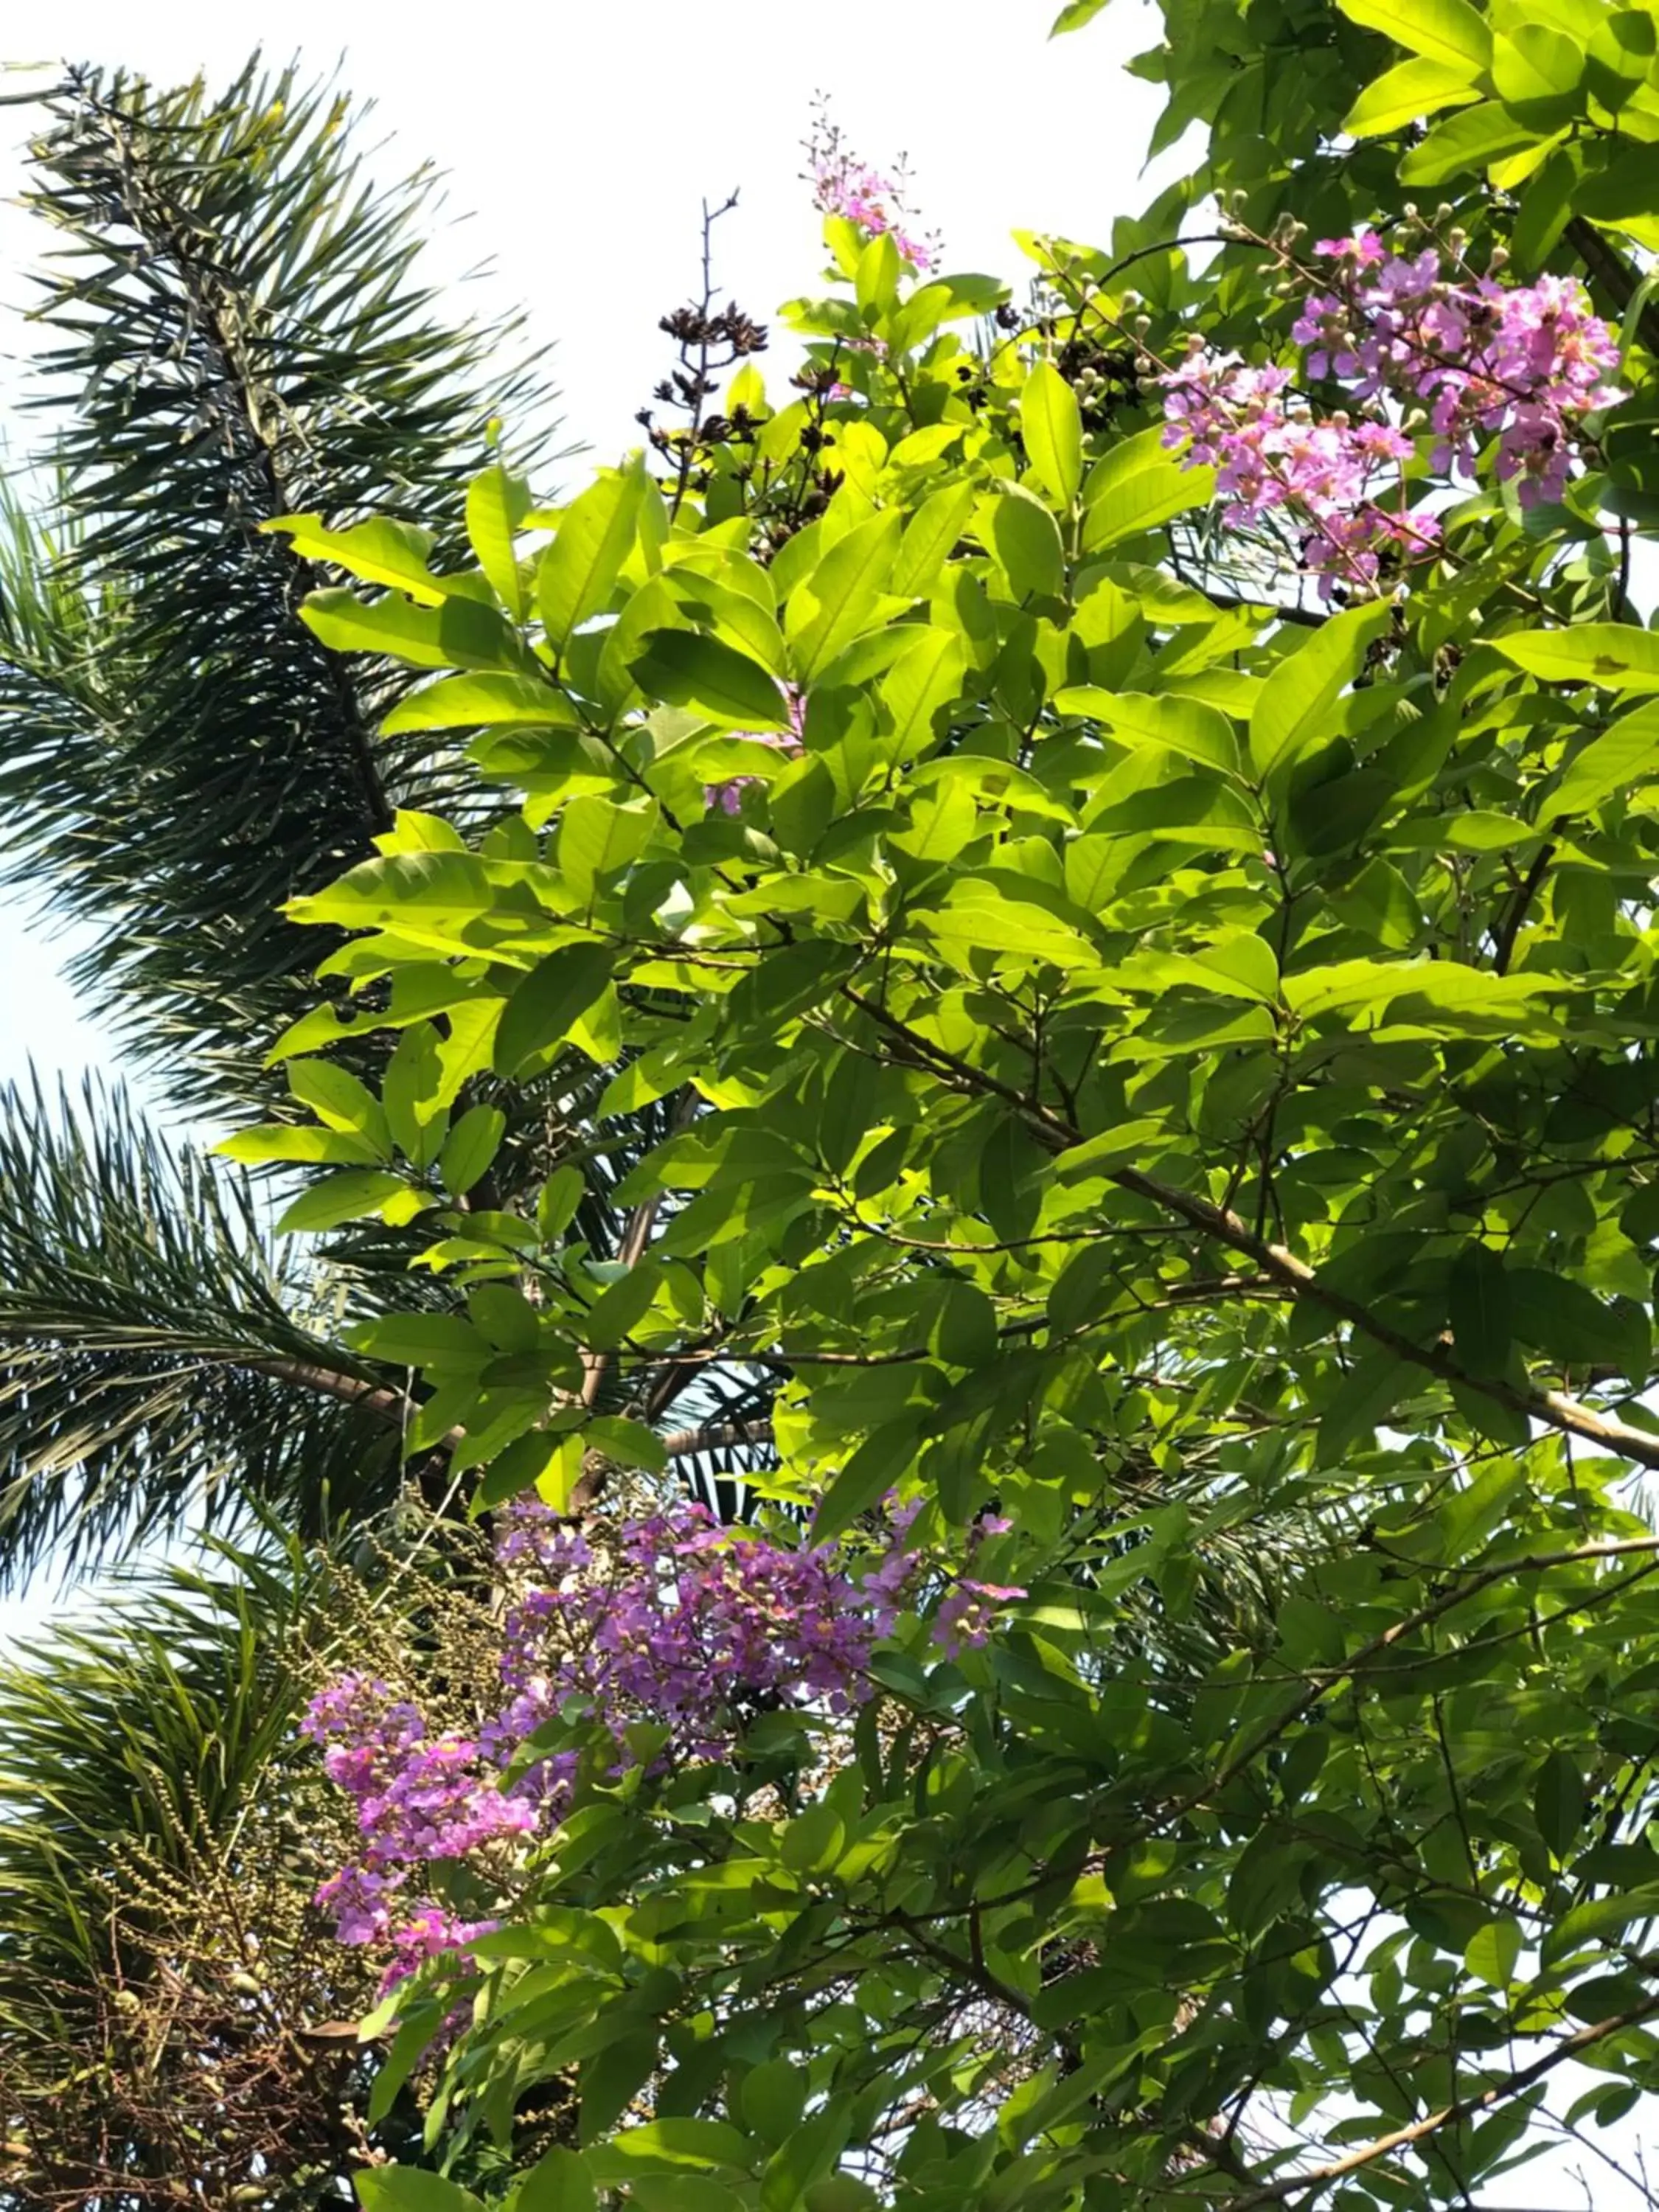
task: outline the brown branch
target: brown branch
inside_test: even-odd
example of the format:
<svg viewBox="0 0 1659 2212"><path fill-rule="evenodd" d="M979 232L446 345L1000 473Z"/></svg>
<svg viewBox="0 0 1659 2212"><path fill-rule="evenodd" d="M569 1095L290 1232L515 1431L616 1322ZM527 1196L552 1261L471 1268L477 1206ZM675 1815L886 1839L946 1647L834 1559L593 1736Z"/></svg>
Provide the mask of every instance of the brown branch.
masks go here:
<svg viewBox="0 0 1659 2212"><path fill-rule="evenodd" d="M669 1432L659 1439L669 1458L695 1455L700 1453L733 1448L769 1445L773 1442L773 1427L769 1420L722 1422Z"/></svg>
<svg viewBox="0 0 1659 2212"><path fill-rule="evenodd" d="M1257 1235L1236 1212L1128 1166L1102 1169L1102 1178L1176 1215L1190 1227L1253 1261L1260 1272L1405 1360L1561 1432L1576 1435L1649 1468L1659 1469L1659 1437L1596 1412L1561 1392L1512 1387L1500 1378L1480 1377L1465 1370L1443 1343L1421 1346L1376 1316L1363 1304L1323 1282L1313 1268L1284 1247ZM884 1029L900 1038L920 1063L965 1086L999 1096L1023 1115L1035 1133L1058 1152L1085 1141L1082 1132L1042 1104L927 1039L849 985L842 985L842 994Z"/></svg>
<svg viewBox="0 0 1659 2212"><path fill-rule="evenodd" d="M1407 1362L1421 1366L1447 1382L1474 1391L1559 1431L1576 1435L1650 1468L1659 1469L1659 1437L1612 1416L1601 1414L1561 1392L1514 1388L1500 1378L1480 1377L1467 1371L1443 1343L1422 1346L1374 1315L1366 1306L1323 1282L1314 1269L1285 1248L1258 1237L1237 1215L1131 1168L1103 1170L1106 1179L1179 1215L1194 1228L1254 1260L1261 1270Z"/></svg>
<svg viewBox="0 0 1659 2212"><path fill-rule="evenodd" d="M1500 975L1507 973L1518 933L1556 851L1553 842L1547 842L1540 849L1522 881L1518 884L1495 937L1494 972Z"/></svg>
<svg viewBox="0 0 1659 2212"><path fill-rule="evenodd" d="M1572 2033L1539 2057L1484 2091L1451 2103L1319 2167L1285 2176L1248 2194L1221 2200L1217 2212L1248 2212L1309 2192L1318 2191L1399 2149L1406 2148L1443 2129L1491 2110L1542 2079L1563 2062L1659 2014L1659 1995L1640 2004Z"/></svg>

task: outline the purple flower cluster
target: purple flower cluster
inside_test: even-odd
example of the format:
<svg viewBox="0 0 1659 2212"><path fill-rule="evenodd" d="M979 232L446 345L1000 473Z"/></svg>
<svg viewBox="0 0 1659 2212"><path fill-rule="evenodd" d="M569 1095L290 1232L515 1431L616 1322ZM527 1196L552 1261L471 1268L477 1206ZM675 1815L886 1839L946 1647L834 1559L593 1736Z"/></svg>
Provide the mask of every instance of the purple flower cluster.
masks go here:
<svg viewBox="0 0 1659 2212"><path fill-rule="evenodd" d="M837 130L821 121L808 151L815 205L823 212L845 218L870 238L890 234L902 260L918 275L931 272L938 259L937 246L908 230L902 183L859 160L843 143Z"/></svg>
<svg viewBox="0 0 1659 2212"><path fill-rule="evenodd" d="M730 1753L743 1718L767 1707L815 1703L842 1713L868 1693L863 1678L874 1640L893 1617L884 1592L853 1583L829 1546L792 1551L744 1530L723 1528L703 1507L688 1504L624 1524L611 1575L596 1574L592 1547L580 1530L520 1505L512 1540L532 1550L541 1573L507 1617L502 1679L513 1697L502 1718L509 1733L526 1736L575 1694L618 1736L631 1720L653 1719L671 1728L671 1749L680 1756L713 1759Z"/></svg>
<svg viewBox="0 0 1659 2212"><path fill-rule="evenodd" d="M363 1846L357 1861L323 1882L315 1901L333 1909L339 1940L350 1944L391 1942L395 1954L383 1987L404 1978L422 1958L462 1945L480 1931L479 1924L458 1923L429 1899L403 1896L416 1866L461 1858L491 1844L521 1838L534 1831L539 1813L527 1795L507 1790L479 1741L455 1735L428 1736L420 1710L398 1697L384 1681L353 1673L344 1675L312 1700L301 1731L324 1747L324 1771L354 1801Z"/></svg>
<svg viewBox="0 0 1659 2212"><path fill-rule="evenodd" d="M1252 521L1282 512L1298 532L1304 561L1328 598L1339 582L1371 586L1389 551L1420 554L1433 545L1438 529L1433 517L1407 508L1402 488L1392 509L1378 503L1379 481L1415 451L1412 439L1384 422L1340 414L1317 422L1306 407L1286 402L1290 372L1276 367L1255 368L1211 355L1196 339L1186 362L1164 377L1167 447L1185 448L1183 460L1217 467L1217 488L1243 519Z"/></svg>
<svg viewBox="0 0 1659 2212"><path fill-rule="evenodd" d="M783 690L790 727L785 732L739 732L732 733L773 747L792 757L802 752L805 703L804 696L794 685L784 685ZM710 807L734 816L740 811L743 791L762 781L758 776L742 775L705 787L705 803Z"/></svg>
<svg viewBox="0 0 1659 2212"><path fill-rule="evenodd" d="M1409 255L1390 252L1378 234L1370 229L1352 239L1321 240L1316 251L1334 264L1329 288L1310 297L1292 333L1307 353L1310 374L1352 382L1358 398L1425 402L1437 440L1432 464L1437 471L1473 473L1478 443L1496 434L1498 480L1518 478L1522 505L1559 497L1566 484L1574 443L1584 415L1615 403L1621 395L1610 386L1620 363L1614 333L1590 308L1583 287L1573 278L1547 274L1530 285L1504 287L1493 278L1448 270L1436 246Z"/></svg>
<svg viewBox="0 0 1659 2212"><path fill-rule="evenodd" d="M1372 589L1383 568L1433 550L1439 535L1435 517L1409 505L1401 467L1417 450L1407 428L1423 408L1437 440L1431 463L1438 472L1473 474L1478 444L1496 434L1498 479L1517 478L1523 504L1560 495L1585 415L1618 398L1606 381L1618 364L1613 337L1573 280L1547 276L1530 286L1505 288L1492 278L1449 273L1437 247L1409 255L1392 252L1374 230L1348 240L1322 240L1316 250L1333 264L1327 287L1309 296L1292 330L1311 378L1349 383L1355 405L1320 420L1293 392L1291 372L1212 355L1196 339L1186 361L1163 374L1167 444L1189 463L1215 465L1218 489L1247 521L1281 514L1297 534L1304 562L1328 598L1339 583Z"/></svg>
<svg viewBox="0 0 1659 2212"><path fill-rule="evenodd" d="M429 1958L465 1947L495 1923L461 1921L422 1891L418 1869L465 1860L501 1881L525 1844L564 1811L580 1759L574 1750L515 1759L537 1730L566 1713L591 1715L615 1742L614 1771L640 1754L627 1741L634 1723L666 1728L660 1759L719 1759L732 1754L746 1724L763 1711L806 1707L846 1715L873 1692L867 1672L872 1650L935 1570L910 1539L922 1503L888 1503L885 1543L853 1574L836 1547L790 1547L747 1528L722 1527L703 1507L684 1503L622 1522L601 1540L528 1498L507 1509L496 1544L496 1560L514 1594L501 1629L501 1708L471 1735L431 1731L420 1709L378 1677L350 1672L313 1698L301 1729L323 1747L325 1771L353 1801L362 1845L356 1859L321 1884L315 1901L332 1911L342 1942L391 1948L382 1989L392 1988ZM933 1632L947 1654L984 1643L998 1607L1024 1589L947 1571ZM1008 1523L986 1515L970 1532L968 1562Z"/></svg>

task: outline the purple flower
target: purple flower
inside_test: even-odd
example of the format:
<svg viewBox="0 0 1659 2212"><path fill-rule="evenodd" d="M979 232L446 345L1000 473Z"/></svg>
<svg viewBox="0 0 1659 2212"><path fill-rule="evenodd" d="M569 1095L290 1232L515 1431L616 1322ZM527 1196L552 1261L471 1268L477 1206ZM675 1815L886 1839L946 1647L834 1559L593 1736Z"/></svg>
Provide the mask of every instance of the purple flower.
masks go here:
<svg viewBox="0 0 1659 2212"><path fill-rule="evenodd" d="M1407 507L1402 483L1383 505L1383 473L1413 457L1415 442L1388 410L1427 406L1437 471L1472 475L1480 447L1495 437L1498 479L1516 481L1523 505L1562 495L1586 416L1615 402L1616 342L1574 279L1547 274L1528 287L1510 287L1446 269L1433 246L1408 255L1392 252L1375 230L1349 240L1322 240L1316 251L1334 264L1328 287L1306 298L1291 331L1312 378L1348 383L1361 409L1319 419L1285 401L1290 372L1211 356L1197 340L1185 362L1163 374L1167 444L1188 463L1215 467L1218 491L1247 524L1279 514L1297 533L1303 562L1328 598L1339 584L1374 588L1385 565L1432 551L1439 535L1434 519Z"/></svg>
<svg viewBox="0 0 1659 2212"><path fill-rule="evenodd" d="M321 1884L315 1901L332 1911L341 1942L389 1949L384 1988L392 1988L428 1959L465 1948L489 1923L460 1922L424 1892L434 1869L463 1863L500 1886L568 1807L584 1754L574 1748L552 1751L507 1778L523 1747L541 1726L566 1712L586 1712L611 1738L613 1776L634 1761L627 1731L640 1721L667 1729L659 1764L729 1759L756 1716L789 1707L847 1715L874 1692L868 1667L875 1644L907 1608L923 1607L944 1588L931 1632L947 1652L984 1642L1000 1606L1024 1592L984 1573L942 1577L912 1540L923 1501L886 1500L884 1542L852 1563L836 1546L788 1542L755 1529L722 1526L702 1506L684 1502L623 1522L599 1536L583 1533L532 1498L517 1501L503 1514L495 1551L511 1592L501 1627L501 1704L469 1734L432 1729L420 1709L378 1677L348 1673L313 1698L301 1727L322 1748L325 1771L354 1802L361 1844L356 1859ZM968 1532L969 1561L1010 1529L1006 1519L987 1513Z"/></svg>

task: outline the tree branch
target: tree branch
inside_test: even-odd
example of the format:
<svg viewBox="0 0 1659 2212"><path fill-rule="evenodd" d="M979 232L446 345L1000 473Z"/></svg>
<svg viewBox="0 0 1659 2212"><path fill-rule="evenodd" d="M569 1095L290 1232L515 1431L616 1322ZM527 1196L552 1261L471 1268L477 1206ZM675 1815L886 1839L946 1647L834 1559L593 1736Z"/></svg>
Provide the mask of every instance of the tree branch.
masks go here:
<svg viewBox="0 0 1659 2212"><path fill-rule="evenodd" d="M1641 2004L1572 2033L1531 2063L1517 2069L1483 2092L1455 2101L1317 2168L1286 2176L1247 2194L1221 2200L1217 2212L1249 2212L1307 2193L1315 2193L1397 2150L1409 2147L1445 2128L1492 2110L1547 2076L1558 2065L1632 2027L1640 2026L1659 2014L1659 1995Z"/></svg>

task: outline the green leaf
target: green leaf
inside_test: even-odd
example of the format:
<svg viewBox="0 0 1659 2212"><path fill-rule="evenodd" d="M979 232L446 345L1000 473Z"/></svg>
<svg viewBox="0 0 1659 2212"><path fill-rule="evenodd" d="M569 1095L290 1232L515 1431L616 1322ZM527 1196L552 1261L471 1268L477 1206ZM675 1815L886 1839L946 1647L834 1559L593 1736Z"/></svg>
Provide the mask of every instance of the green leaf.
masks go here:
<svg viewBox="0 0 1659 2212"><path fill-rule="evenodd" d="M899 597L913 599L930 595L948 556L962 536L978 496L972 482L955 481L927 498L904 529L891 575L891 590Z"/></svg>
<svg viewBox="0 0 1659 2212"><path fill-rule="evenodd" d="M1361 26L1376 30L1409 50L1449 69L1462 69L1471 80L1489 67L1492 52L1492 33L1484 17L1465 0L1337 0L1342 13Z"/></svg>
<svg viewBox="0 0 1659 2212"><path fill-rule="evenodd" d="M499 1149L507 1125L505 1114L495 1105L478 1104L468 1109L453 1127L439 1154L439 1173L445 1188L452 1195L460 1196L469 1192L489 1168Z"/></svg>
<svg viewBox="0 0 1659 2212"><path fill-rule="evenodd" d="M387 518L374 518L339 532L325 528L319 514L285 516L261 525L260 528L288 536L293 551L302 560L325 562L345 569L365 582L394 587L425 606L440 606L448 594L443 582L432 575L428 563L434 538L430 532Z"/></svg>
<svg viewBox="0 0 1659 2212"><path fill-rule="evenodd" d="M347 589L313 592L300 609L302 619L323 643L337 652L386 654L418 668L521 670L529 656L520 641L496 610L465 598L449 598L435 607L416 606L398 594L366 602Z"/></svg>
<svg viewBox="0 0 1659 2212"><path fill-rule="evenodd" d="M1489 1246L1472 1242L1466 1244L1451 1267L1449 1284L1449 1313L1458 1362L1469 1374L1483 1376L1502 1374L1513 1334L1508 1277L1501 1256Z"/></svg>
<svg viewBox="0 0 1659 2212"><path fill-rule="evenodd" d="M1390 133L1449 104L1467 102L1479 96L1463 64L1450 66L1436 60L1416 58L1395 65L1366 88L1349 111L1341 126L1344 132L1356 137Z"/></svg>
<svg viewBox="0 0 1659 2212"><path fill-rule="evenodd" d="M412 1312L390 1315L352 1325L346 1335L352 1347L373 1358L400 1365L480 1368L489 1358L489 1343L471 1323L458 1314Z"/></svg>
<svg viewBox="0 0 1659 2212"><path fill-rule="evenodd" d="M1401 162L1401 181L1407 185L1440 184L1471 167L1483 167L1534 145L1537 134L1528 126L1516 120L1508 109L1496 101L1480 101L1435 125Z"/></svg>
<svg viewBox="0 0 1659 2212"><path fill-rule="evenodd" d="M470 726L514 726L555 728L580 727L580 716L573 705L543 677L482 674L459 675L442 678L408 695L380 725L383 734Z"/></svg>
<svg viewBox="0 0 1659 2212"><path fill-rule="evenodd" d="M619 1346L650 1308L662 1279L661 1266L655 1261L647 1256L635 1262L626 1273L604 1291L589 1310L580 1327L587 1345L594 1350L611 1351Z"/></svg>
<svg viewBox="0 0 1659 2212"><path fill-rule="evenodd" d="M1616 1936L1632 1923L1659 1917L1659 1882L1637 1885L1627 1893L1596 1899L1574 1907L1545 1932L1540 1951L1547 1966L1586 1946L1601 1947L1608 1937Z"/></svg>
<svg viewBox="0 0 1659 2212"><path fill-rule="evenodd" d="M315 1059L290 1060L285 1073L292 1095L308 1106L331 1129L360 1133L371 1140L382 1153L389 1152L390 1139L382 1105L356 1075L335 1063Z"/></svg>
<svg viewBox="0 0 1659 2212"><path fill-rule="evenodd" d="M1331 715L1337 699L1364 666L1368 650L1390 624L1392 611L1382 603L1346 611L1309 635L1274 665L1250 714L1249 755L1260 779L1283 774L1304 752L1330 732Z"/></svg>
<svg viewBox="0 0 1659 2212"><path fill-rule="evenodd" d="M562 652L580 624L605 608L635 540L645 484L643 467L639 465L602 477L579 496L564 513L551 545L543 554L537 573L537 601L549 639Z"/></svg>
<svg viewBox="0 0 1659 2212"><path fill-rule="evenodd" d="M565 1039L579 1018L599 1000L611 981L614 957L605 945L578 943L556 949L523 977L508 999L496 1031L493 1057L494 1070L504 1078L514 1075L532 1056Z"/></svg>
<svg viewBox="0 0 1659 2212"><path fill-rule="evenodd" d="M964 1280L955 1279L945 1282L928 1337L928 1349L949 1364L974 1369L994 1358L998 1346L998 1327L995 1306L984 1292Z"/></svg>
<svg viewBox="0 0 1659 2212"><path fill-rule="evenodd" d="M567 883L585 905L591 905L601 880L632 866L646 848L658 823L656 803L648 798L622 802L595 793L579 795L566 804L560 820L556 848L558 866Z"/></svg>
<svg viewBox="0 0 1659 2212"><path fill-rule="evenodd" d="M1546 804L1550 816L1565 819L1591 812L1607 799L1659 776L1659 700L1625 714L1571 758L1556 790Z"/></svg>
<svg viewBox="0 0 1659 2212"><path fill-rule="evenodd" d="M1569 97L1583 79L1585 52L1573 39L1542 22L1522 23L1494 39L1491 69L1498 98L1522 117L1532 119L1529 111L1542 105L1552 109L1557 101L1566 101L1559 120L1565 120L1571 109Z"/></svg>
<svg viewBox="0 0 1659 2212"><path fill-rule="evenodd" d="M353 2179L363 2212L482 2212L479 2198L440 2175L422 2169L398 2166L383 2166L361 2169Z"/></svg>
<svg viewBox="0 0 1659 2212"><path fill-rule="evenodd" d="M1512 1983L1523 1942L1521 1927L1514 1918L1504 1917L1489 1922L1472 1936L1465 1948L1464 1962L1469 1972L1479 1979L1495 1988L1506 1989Z"/></svg>
<svg viewBox="0 0 1659 2212"><path fill-rule="evenodd" d="M1510 1271L1510 1284L1515 1334L1527 1345L1564 1365L1620 1364L1624 1335L1615 1314L1580 1282L1560 1272L1522 1267Z"/></svg>
<svg viewBox="0 0 1659 2212"><path fill-rule="evenodd" d="M663 1474L668 1464L667 1455L660 1437L641 1422L619 1416L602 1416L589 1422L583 1432L585 1441L621 1465L641 1468L653 1474Z"/></svg>
<svg viewBox="0 0 1659 2212"><path fill-rule="evenodd" d="M666 2118L623 2130L615 2136L604 2154L604 2170L607 2179L623 2179L633 2171L671 2172L679 2168L749 2171L754 2156L748 2137L725 2122L690 2118Z"/></svg>
<svg viewBox="0 0 1659 2212"><path fill-rule="evenodd" d="M920 1416L912 1414L889 1421L866 1437L830 1482L818 1503L812 1522L815 1542L826 1543L840 1534L891 1489L917 1455L921 1443Z"/></svg>
<svg viewBox="0 0 1659 2212"><path fill-rule="evenodd" d="M810 685L844 648L872 625L896 560L902 525L897 512L887 511L875 515L836 541L790 597L785 622L801 681Z"/></svg>
<svg viewBox="0 0 1659 2212"><path fill-rule="evenodd" d="M366 1169L348 1170L325 1177L294 1200L276 1221L276 1234L326 1231L353 1219L378 1215L387 1200L409 1188L402 1176Z"/></svg>
<svg viewBox="0 0 1659 2212"><path fill-rule="evenodd" d="M1493 637L1492 643L1498 652L1530 674L1549 682L1586 683L1608 689L1644 691L1659 690L1659 635L1625 624L1591 623L1568 629L1528 631Z"/></svg>
<svg viewBox="0 0 1659 2212"><path fill-rule="evenodd" d="M1054 20L1048 35L1050 39L1081 29L1101 13L1109 3L1109 0L1067 0L1067 3Z"/></svg>
<svg viewBox="0 0 1659 2212"><path fill-rule="evenodd" d="M598 2196L595 2183L580 2153L556 2146L519 2179L511 2195L512 2212L596 2212Z"/></svg>
<svg viewBox="0 0 1659 2212"><path fill-rule="evenodd" d="M689 629L656 629L647 634L644 648L629 664L635 680L647 694L732 727L755 731L787 729L789 726L786 702L775 677L759 663L719 640Z"/></svg>
<svg viewBox="0 0 1659 2212"><path fill-rule="evenodd" d="M1232 775L1239 772L1238 750L1230 720L1218 708L1176 694L1146 694L1108 691L1095 685L1066 687L1055 695L1054 704L1062 713L1086 716L1107 726L1118 738L1137 744L1154 744Z"/></svg>
<svg viewBox="0 0 1659 2212"><path fill-rule="evenodd" d="M1016 598L1057 598L1064 594L1065 555L1058 524L1049 509L1016 486L1009 485L990 499L984 525L996 560L1005 572Z"/></svg>
<svg viewBox="0 0 1659 2212"><path fill-rule="evenodd" d="M790 2059L781 2057L754 2067L744 2078L739 2096L744 2122L774 2146L785 2141L799 2124L805 2109L808 2086L805 2072Z"/></svg>
<svg viewBox="0 0 1659 2212"><path fill-rule="evenodd" d="M880 698L891 722L883 737L884 751L890 760L904 761L927 750L934 743L936 718L943 708L960 696L966 668L966 651L959 635L935 626L918 628L915 642L906 647L880 684Z"/></svg>
<svg viewBox="0 0 1659 2212"><path fill-rule="evenodd" d="M1550 1752L1539 1769L1533 1797L1534 1817L1540 1836L1558 1862L1565 1861L1583 1826L1589 1802L1583 1776L1572 1753L1559 1749Z"/></svg>
<svg viewBox="0 0 1659 2212"><path fill-rule="evenodd" d="M1163 430L1154 427L1116 445L1090 471L1084 489L1083 544L1090 551L1101 551L1121 539L1138 535L1197 507L1207 505L1214 494L1214 471L1206 465L1193 465L1171 459L1163 442Z"/></svg>
<svg viewBox="0 0 1659 2212"><path fill-rule="evenodd" d="M483 470L469 485L465 510L466 526L471 544L486 578L514 620L521 623L527 614L527 604L516 551L516 539L532 506L529 487L522 479L497 463Z"/></svg>
<svg viewBox="0 0 1659 2212"><path fill-rule="evenodd" d="M1049 361L1041 360L1034 365L1025 382L1020 403L1020 430L1035 473L1060 507L1068 509L1076 498L1082 481L1082 424L1078 400L1071 386Z"/></svg>
<svg viewBox="0 0 1659 2212"><path fill-rule="evenodd" d="M357 1133L291 1125L268 1125L236 1133L212 1147L216 1154L248 1166L278 1162L345 1164L372 1164L388 1157L386 1150Z"/></svg>

